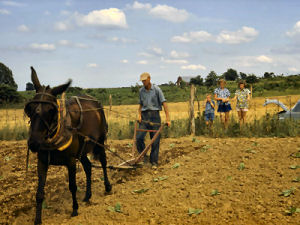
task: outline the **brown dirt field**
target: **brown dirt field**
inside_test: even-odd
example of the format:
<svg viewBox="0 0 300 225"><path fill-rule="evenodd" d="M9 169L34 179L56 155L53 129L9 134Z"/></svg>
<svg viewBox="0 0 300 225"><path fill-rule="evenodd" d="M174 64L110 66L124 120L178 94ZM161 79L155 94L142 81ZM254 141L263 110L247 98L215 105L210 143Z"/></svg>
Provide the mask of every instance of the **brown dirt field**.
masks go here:
<svg viewBox="0 0 300 225"><path fill-rule="evenodd" d="M163 139L161 144L160 165L158 170L153 170L147 165L134 171L109 171L109 176L114 189L110 195L105 195L103 182L99 179L102 175L102 170L93 167L92 197L89 205L80 201L84 198L85 182L84 173L80 165L77 174L79 209L79 216L71 218L72 202L66 179L66 168L50 166L45 190L47 206L43 211L43 224L73 224L77 225L96 224L241 224L300 224L300 213L296 213L291 216L286 215L285 210L292 206L300 208L300 184L291 181L300 175L300 169L293 170L288 167L292 165L300 165L300 158L295 158L290 155L300 149L300 138L254 138L218 139L197 137L196 141L192 142L192 136L175 139ZM0 224L33 224L35 209L35 193L37 184L36 167L36 155L31 153L29 173L25 178L26 141L15 141L7 142L1 141L0 146ZM125 158L129 159L131 150L128 144L131 140L109 141L110 145ZM122 213L111 212L106 209L118 202L122 203ZM296 187L294 194L287 197L279 196L282 190L291 188ZM197 215L187 215L190 208L201 208L203 212ZM115 165L119 162L107 152L109 164ZM150 188L147 192L139 194L132 194L132 190ZM168 176L166 180L154 182L153 178ZM211 196L212 189L218 189L221 195ZM245 169L240 171L238 167L242 161L245 165ZM176 163L180 163L180 168L171 168Z"/></svg>

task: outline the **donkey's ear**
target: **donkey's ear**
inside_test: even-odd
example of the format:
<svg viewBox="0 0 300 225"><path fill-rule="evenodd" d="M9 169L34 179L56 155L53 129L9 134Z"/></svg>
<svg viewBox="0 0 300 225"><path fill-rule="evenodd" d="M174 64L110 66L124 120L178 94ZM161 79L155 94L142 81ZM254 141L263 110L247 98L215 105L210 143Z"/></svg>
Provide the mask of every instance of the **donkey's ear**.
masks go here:
<svg viewBox="0 0 300 225"><path fill-rule="evenodd" d="M64 92L65 92L72 82L72 81L70 78L69 81L65 84L52 88L51 93L52 95L56 96L63 93Z"/></svg>
<svg viewBox="0 0 300 225"><path fill-rule="evenodd" d="M40 90L42 86L41 85L37 76L37 74L34 68L32 66L31 68L31 79L34 85L34 87L36 91Z"/></svg>

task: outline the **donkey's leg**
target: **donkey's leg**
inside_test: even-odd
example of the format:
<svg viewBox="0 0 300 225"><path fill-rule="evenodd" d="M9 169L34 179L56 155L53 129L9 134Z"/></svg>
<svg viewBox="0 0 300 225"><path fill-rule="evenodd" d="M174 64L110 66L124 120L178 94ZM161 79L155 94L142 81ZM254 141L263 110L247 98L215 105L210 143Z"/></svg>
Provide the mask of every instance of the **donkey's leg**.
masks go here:
<svg viewBox="0 0 300 225"><path fill-rule="evenodd" d="M83 200L84 202L88 202L91 197L92 193L91 195L91 163L87 156L88 155L83 155L80 160L83 166L86 176L86 192L85 196Z"/></svg>
<svg viewBox="0 0 300 225"><path fill-rule="evenodd" d="M107 167L106 154L104 148L101 148L100 152L99 150L99 159L101 163L103 171L104 179L104 183L106 192L109 193L111 191L112 187L109 181L107 174L107 169L106 165ZM100 146L95 146L98 147Z"/></svg>
<svg viewBox="0 0 300 225"><path fill-rule="evenodd" d="M68 167L69 179L69 189L72 195L73 205L73 211L71 215L73 217L78 215L78 203L76 197L77 186L76 183L76 160L75 158L71 158L70 161L67 166Z"/></svg>
<svg viewBox="0 0 300 225"><path fill-rule="evenodd" d="M42 205L44 198L44 188L46 180L48 165L43 163L39 157L38 158L38 186L36 194L36 215L34 223L35 225L43 223L42 222L41 218L42 212Z"/></svg>

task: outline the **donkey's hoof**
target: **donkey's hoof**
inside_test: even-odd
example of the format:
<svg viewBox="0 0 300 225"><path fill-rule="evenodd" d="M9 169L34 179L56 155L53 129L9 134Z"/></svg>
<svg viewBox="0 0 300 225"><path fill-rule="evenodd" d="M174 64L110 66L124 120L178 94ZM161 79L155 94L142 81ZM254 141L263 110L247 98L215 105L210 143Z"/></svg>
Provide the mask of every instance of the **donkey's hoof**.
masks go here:
<svg viewBox="0 0 300 225"><path fill-rule="evenodd" d="M78 211L77 210L73 210L72 215L71 213L71 217L79 216L78 215Z"/></svg>
<svg viewBox="0 0 300 225"><path fill-rule="evenodd" d="M42 224L42 221L40 220L35 220L34 223L34 225L38 225Z"/></svg>
<svg viewBox="0 0 300 225"><path fill-rule="evenodd" d="M105 184L105 189L106 193L110 193L112 189L112 185L110 184L106 185Z"/></svg>
<svg viewBox="0 0 300 225"><path fill-rule="evenodd" d="M83 200L83 202L89 202L89 201L91 197L91 195L86 195Z"/></svg>

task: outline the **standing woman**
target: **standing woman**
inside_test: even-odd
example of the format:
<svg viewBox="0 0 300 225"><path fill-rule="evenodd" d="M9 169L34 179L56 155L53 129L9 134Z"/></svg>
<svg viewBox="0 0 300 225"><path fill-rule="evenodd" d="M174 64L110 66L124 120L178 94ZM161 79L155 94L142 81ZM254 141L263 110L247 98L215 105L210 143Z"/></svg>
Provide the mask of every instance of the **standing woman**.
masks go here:
<svg viewBox="0 0 300 225"><path fill-rule="evenodd" d="M229 102L230 94L229 90L226 87L225 89L226 83L227 82L223 79L221 79L218 81L219 87L214 90L215 98L218 104L218 112L220 113L220 117L222 122L223 123L225 128L227 129L229 120L229 114L230 110L232 110L231 106Z"/></svg>
<svg viewBox="0 0 300 225"><path fill-rule="evenodd" d="M248 103L250 99L250 93L249 89L245 88L246 83L244 80L240 80L238 84L238 88L239 88L235 93L235 98L234 96L233 100L237 100L236 109L237 110L240 124L240 127L246 123L246 114L248 110Z"/></svg>

